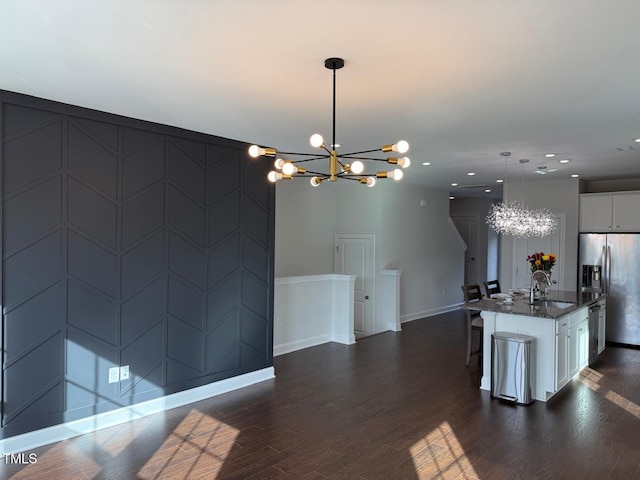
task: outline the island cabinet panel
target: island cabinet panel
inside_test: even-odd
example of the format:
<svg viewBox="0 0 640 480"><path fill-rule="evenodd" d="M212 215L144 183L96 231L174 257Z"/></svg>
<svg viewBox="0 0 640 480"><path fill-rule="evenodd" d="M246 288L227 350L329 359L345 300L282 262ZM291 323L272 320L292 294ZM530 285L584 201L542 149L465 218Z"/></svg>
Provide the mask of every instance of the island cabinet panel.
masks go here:
<svg viewBox="0 0 640 480"><path fill-rule="evenodd" d="M581 194L580 199L580 232L640 232L640 192L618 192L603 194Z"/></svg>
<svg viewBox="0 0 640 480"><path fill-rule="evenodd" d="M531 366L531 385L533 399L547 401L573 378L588 362L588 306L584 306L564 316L556 318L546 318L498 312L483 311L482 315L485 320L484 345L486 353L491 351L491 335L495 332L507 332L532 336L536 339L532 349ZM490 381L491 366L484 368L481 388L490 390Z"/></svg>
<svg viewBox="0 0 640 480"><path fill-rule="evenodd" d="M569 334L568 329L565 328L556 335L555 344L555 350L556 354L555 357L556 365L555 374L554 391L562 388L569 380ZM566 325L569 322L565 322Z"/></svg>

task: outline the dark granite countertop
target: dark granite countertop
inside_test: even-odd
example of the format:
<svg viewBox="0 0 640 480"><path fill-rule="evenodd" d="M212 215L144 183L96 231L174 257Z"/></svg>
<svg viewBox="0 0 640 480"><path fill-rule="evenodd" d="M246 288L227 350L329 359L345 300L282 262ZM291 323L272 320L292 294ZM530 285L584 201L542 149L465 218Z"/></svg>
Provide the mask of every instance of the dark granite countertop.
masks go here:
<svg viewBox="0 0 640 480"><path fill-rule="evenodd" d="M565 316L581 308L595 303L602 298L606 297L605 294L586 292L565 291L551 290L547 298L536 301L534 305L529 305L529 300L528 295L513 295L514 300L512 304L503 304L502 300L492 299L484 299L474 303L461 305L463 309L486 311L543 318L557 319ZM564 308L560 308L551 304L551 302L560 302L573 304Z"/></svg>

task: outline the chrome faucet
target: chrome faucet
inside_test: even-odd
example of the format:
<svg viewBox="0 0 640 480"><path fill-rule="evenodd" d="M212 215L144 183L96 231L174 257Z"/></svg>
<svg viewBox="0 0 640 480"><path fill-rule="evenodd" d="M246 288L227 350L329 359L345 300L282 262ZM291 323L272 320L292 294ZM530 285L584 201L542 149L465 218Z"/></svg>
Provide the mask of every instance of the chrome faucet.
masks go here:
<svg viewBox="0 0 640 480"><path fill-rule="evenodd" d="M532 272L531 276L531 280L529 296L529 303L530 305L534 303L534 286L536 279L536 275L539 274L545 275L544 276L548 284L549 285L553 284L552 283L550 276L548 272L543 270L536 270Z"/></svg>

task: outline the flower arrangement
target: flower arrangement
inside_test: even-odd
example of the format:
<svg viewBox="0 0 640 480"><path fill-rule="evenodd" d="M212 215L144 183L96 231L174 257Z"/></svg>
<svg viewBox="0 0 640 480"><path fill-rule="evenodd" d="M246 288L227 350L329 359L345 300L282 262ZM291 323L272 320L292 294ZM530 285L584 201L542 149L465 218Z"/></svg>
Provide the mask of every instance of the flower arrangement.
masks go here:
<svg viewBox="0 0 640 480"><path fill-rule="evenodd" d="M542 270L550 271L555 264L557 256L556 254L546 254L543 252L537 252L527 257L527 261L531 264L531 271Z"/></svg>

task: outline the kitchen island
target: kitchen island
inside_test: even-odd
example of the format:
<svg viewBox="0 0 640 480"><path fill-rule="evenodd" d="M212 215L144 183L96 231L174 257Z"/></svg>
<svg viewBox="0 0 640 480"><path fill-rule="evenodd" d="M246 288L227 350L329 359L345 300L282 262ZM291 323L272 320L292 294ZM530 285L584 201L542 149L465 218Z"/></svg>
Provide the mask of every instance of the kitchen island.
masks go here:
<svg viewBox="0 0 640 480"><path fill-rule="evenodd" d="M530 368L532 396L535 400L547 401L573 378L589 361L589 341L595 342L598 353L604 350L606 296L598 293L579 293L567 291L551 291L548 297L529 304L528 295L513 295L514 300L512 304L506 304L496 299L485 299L469 304L464 304L462 308L480 311L484 322L483 335L483 372L480 388L491 392L491 356L492 336L493 332L506 332L533 336L536 340L532 349L532 362ZM597 304L602 307L597 323L592 322L590 335L589 308Z"/></svg>

